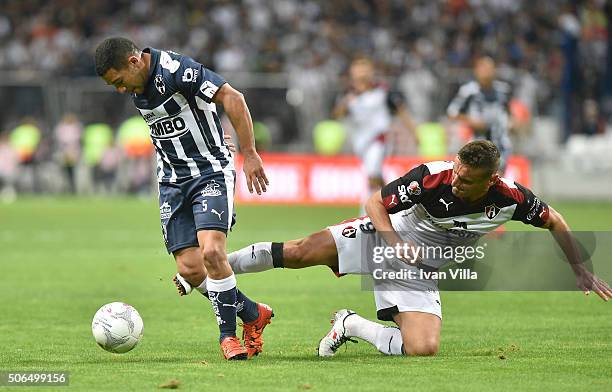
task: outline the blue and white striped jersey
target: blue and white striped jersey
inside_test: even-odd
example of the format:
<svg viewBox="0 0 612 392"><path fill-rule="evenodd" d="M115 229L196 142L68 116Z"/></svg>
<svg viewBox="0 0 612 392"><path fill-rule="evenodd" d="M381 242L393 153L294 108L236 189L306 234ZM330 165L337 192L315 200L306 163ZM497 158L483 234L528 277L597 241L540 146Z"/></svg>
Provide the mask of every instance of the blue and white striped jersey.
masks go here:
<svg viewBox="0 0 612 392"><path fill-rule="evenodd" d="M487 91L483 90L477 81L473 80L462 85L458 92L449 105L447 109L447 114L452 117L461 114L465 114L473 118L486 122L489 128L484 136L484 138L494 143L500 151L502 155L502 160L510 152L511 144L509 137L510 120L509 109L509 103L511 99L511 88L509 84L505 82L497 80L493 81L491 90Z"/></svg>
<svg viewBox="0 0 612 392"><path fill-rule="evenodd" d="M150 135L157 154L157 177L159 183L180 183L189 179L207 175L224 170L234 170L232 155L223 139L223 131L212 99L216 92L226 81L219 75L213 72L191 58L174 52L147 48L142 51L151 54L149 77L143 94L132 95L134 103L150 129Z"/></svg>

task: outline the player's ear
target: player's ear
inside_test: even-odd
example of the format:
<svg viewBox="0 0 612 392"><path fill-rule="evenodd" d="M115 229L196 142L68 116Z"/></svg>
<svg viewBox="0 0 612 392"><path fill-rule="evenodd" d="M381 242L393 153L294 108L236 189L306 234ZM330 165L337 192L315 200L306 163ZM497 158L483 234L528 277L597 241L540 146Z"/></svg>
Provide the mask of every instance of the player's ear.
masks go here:
<svg viewBox="0 0 612 392"><path fill-rule="evenodd" d="M140 57L134 55L130 55L128 58L128 64L137 65L140 61Z"/></svg>

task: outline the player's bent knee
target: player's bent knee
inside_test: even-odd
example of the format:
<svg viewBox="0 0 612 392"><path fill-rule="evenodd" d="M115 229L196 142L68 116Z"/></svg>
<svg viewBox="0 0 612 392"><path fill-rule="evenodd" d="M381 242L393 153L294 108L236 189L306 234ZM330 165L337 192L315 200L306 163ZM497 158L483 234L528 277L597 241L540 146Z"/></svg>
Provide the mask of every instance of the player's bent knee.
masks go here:
<svg viewBox="0 0 612 392"><path fill-rule="evenodd" d="M411 356L432 356L436 354L439 350L439 340L432 338L430 339L421 339L418 341L410 341L404 340L404 354Z"/></svg>

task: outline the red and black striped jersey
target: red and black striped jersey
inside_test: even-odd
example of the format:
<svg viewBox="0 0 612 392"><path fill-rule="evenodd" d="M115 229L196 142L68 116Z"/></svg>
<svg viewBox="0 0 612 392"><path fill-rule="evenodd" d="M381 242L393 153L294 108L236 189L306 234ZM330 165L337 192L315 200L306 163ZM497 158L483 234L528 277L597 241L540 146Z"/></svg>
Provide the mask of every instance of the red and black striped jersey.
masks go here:
<svg viewBox="0 0 612 392"><path fill-rule="evenodd" d="M453 194L451 185L454 162L450 161L436 161L423 164L411 170L403 176L388 184L381 190L382 200L389 214L394 214L391 220L396 231L422 231L443 233L447 241L449 234L455 234L459 237L477 238L490 232L510 220L520 221L538 227L544 225L549 215L549 206L533 194L531 190L511 180L500 178L488 191L485 197L476 204L468 204ZM395 214L409 209L411 214Z"/></svg>

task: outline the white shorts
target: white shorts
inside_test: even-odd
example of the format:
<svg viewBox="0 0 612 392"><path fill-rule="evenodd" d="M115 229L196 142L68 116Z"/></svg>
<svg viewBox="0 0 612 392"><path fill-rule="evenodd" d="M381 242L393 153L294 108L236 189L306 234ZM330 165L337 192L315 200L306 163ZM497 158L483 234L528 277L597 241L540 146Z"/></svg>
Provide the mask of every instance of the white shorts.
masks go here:
<svg viewBox="0 0 612 392"><path fill-rule="evenodd" d="M383 134L364 145L355 148L355 152L361 160L364 169L368 177L382 177L382 169L384 160L387 154L387 149L384 134Z"/></svg>
<svg viewBox="0 0 612 392"><path fill-rule="evenodd" d="M362 217L342 222L337 225L328 227L334 239L338 254L338 274L357 274L364 275L363 279L371 279L377 310L377 315L380 320L393 321L392 316L397 313L411 311L429 313L442 318L440 297L436 281L429 279L394 279L378 280L372 278L372 264L366 260L365 255L370 255L374 246L384 244L383 240L375 231L369 217ZM392 264L384 264L392 269L413 270L417 276L419 269L401 262L397 262L396 267Z"/></svg>

